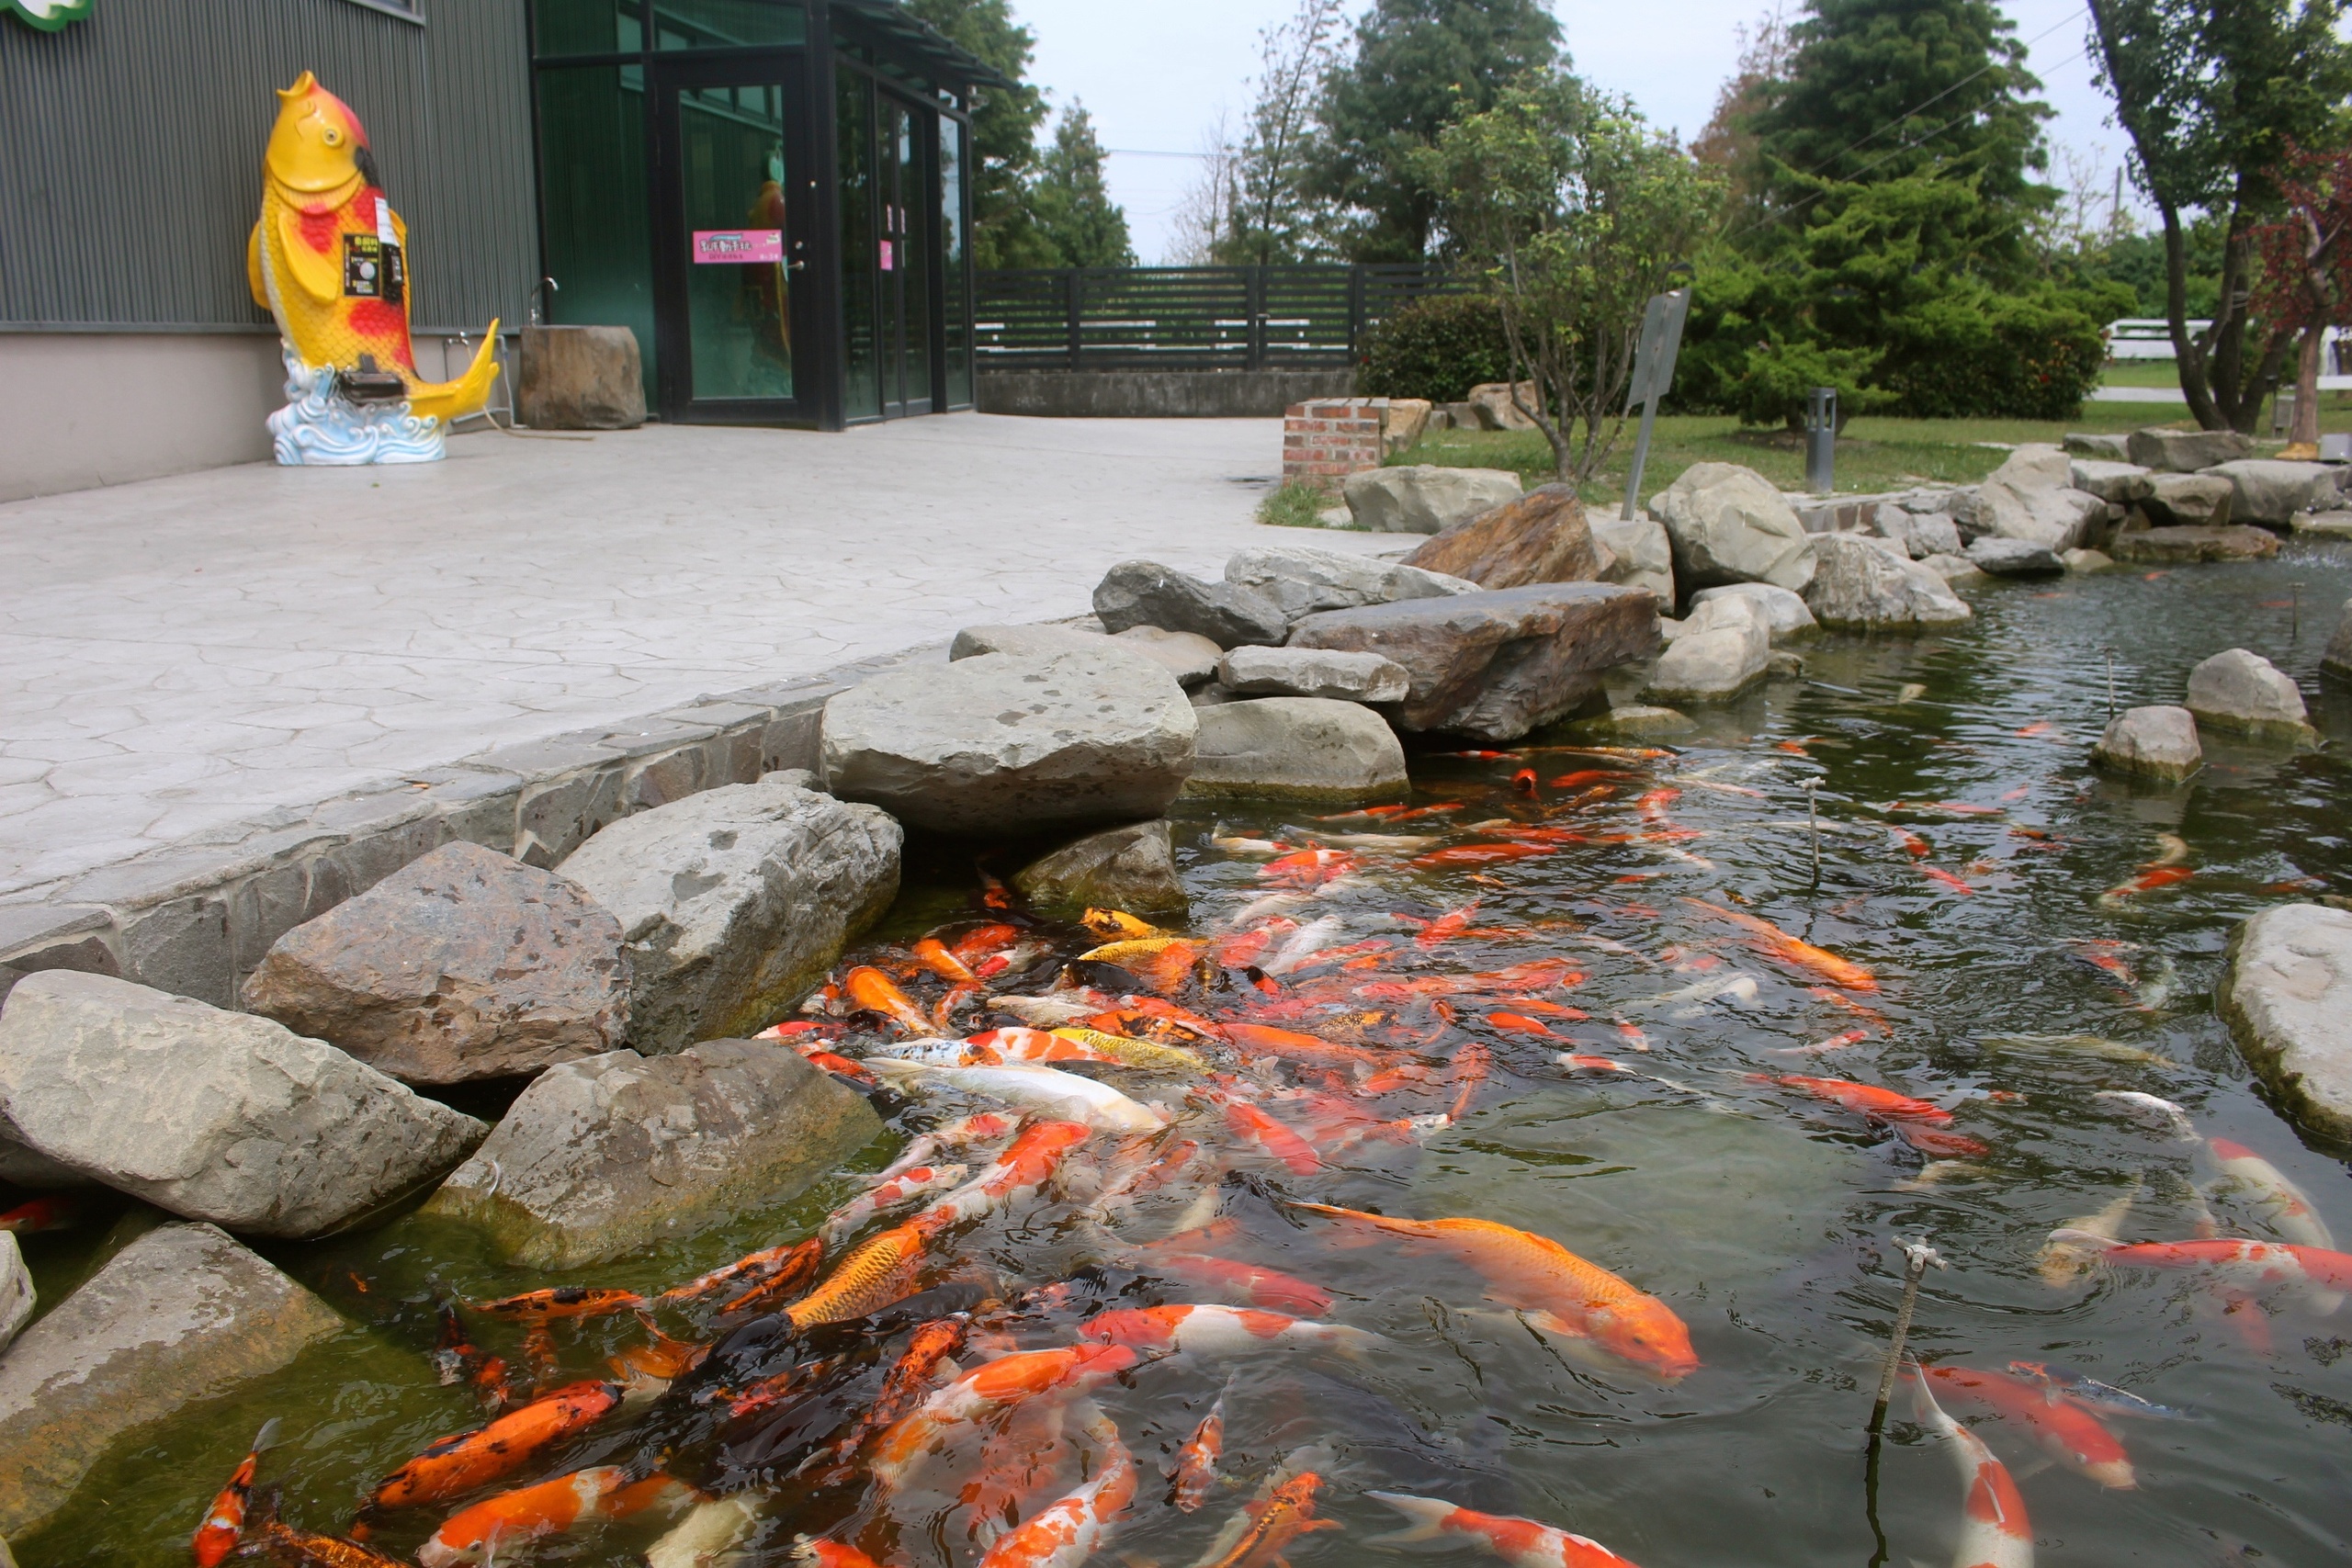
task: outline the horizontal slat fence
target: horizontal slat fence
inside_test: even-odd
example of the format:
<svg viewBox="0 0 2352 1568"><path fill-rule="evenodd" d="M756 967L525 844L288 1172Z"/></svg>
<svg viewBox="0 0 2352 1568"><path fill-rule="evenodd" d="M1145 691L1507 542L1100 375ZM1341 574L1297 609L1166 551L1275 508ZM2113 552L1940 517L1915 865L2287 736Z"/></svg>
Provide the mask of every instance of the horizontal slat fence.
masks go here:
<svg viewBox="0 0 2352 1568"><path fill-rule="evenodd" d="M977 278L976 344L981 370L1268 370L1342 367L1351 365L1366 331L1405 302L1431 294L1461 292L1464 286L1442 268L1408 265L1032 269L980 271Z"/></svg>

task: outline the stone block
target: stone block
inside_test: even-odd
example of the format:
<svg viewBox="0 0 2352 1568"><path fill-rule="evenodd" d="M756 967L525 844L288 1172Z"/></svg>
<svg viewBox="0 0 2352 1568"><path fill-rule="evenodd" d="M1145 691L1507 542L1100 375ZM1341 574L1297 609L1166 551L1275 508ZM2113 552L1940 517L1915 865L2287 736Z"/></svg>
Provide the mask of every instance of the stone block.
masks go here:
<svg viewBox="0 0 2352 1568"><path fill-rule="evenodd" d="M1373 704L1400 702L1410 690L1410 676L1403 667L1378 654L1305 648L1237 649L1225 655L1216 671L1223 686L1238 695L1309 697Z"/></svg>
<svg viewBox="0 0 2352 1568"><path fill-rule="evenodd" d="M1012 885L1035 908L1072 916L1090 908L1114 908L1139 915L1182 915L1189 908L1188 897L1174 863L1170 824L1163 818L1091 833L1029 864L1012 876Z"/></svg>
<svg viewBox="0 0 2352 1568"><path fill-rule="evenodd" d="M2194 473L2231 460L2253 456L2253 439L2233 431L2187 431L2153 427L2132 433L2126 441L2129 461L2150 469L2177 474Z"/></svg>
<svg viewBox="0 0 2352 1568"><path fill-rule="evenodd" d="M2352 912L2301 902L2266 908L2237 927L2229 942L2216 999L2245 1060L2299 1123L2324 1138L2352 1140Z"/></svg>
<svg viewBox="0 0 2352 1568"><path fill-rule="evenodd" d="M518 423L529 428L546 430L619 430L641 426L647 417L639 345L632 330L625 326L526 326L521 336L514 404Z"/></svg>
<svg viewBox="0 0 2352 1568"><path fill-rule="evenodd" d="M1604 575L1604 561L1573 486L1551 483L1456 523L1415 549L1405 564L1472 582L1484 589L1501 589L1544 582L1597 580Z"/></svg>
<svg viewBox="0 0 2352 1568"><path fill-rule="evenodd" d="M2183 780L2201 767L2201 751L2195 717L2187 708L2174 705L2149 705L2128 710L2110 720L2094 749L2094 762L2116 772L2138 773L2173 782Z"/></svg>
<svg viewBox="0 0 2352 1568"><path fill-rule="evenodd" d="M1350 476L1341 491L1358 527L1374 532L1438 535L1454 525L1519 498L1522 485L1515 471L1417 465L1374 468Z"/></svg>
<svg viewBox="0 0 2352 1568"><path fill-rule="evenodd" d="M2263 529L2248 525L2211 526L2165 526L2119 533L2109 546L2109 553L2119 562L2169 565L2197 562L2266 559L2278 553L2279 539Z"/></svg>
<svg viewBox="0 0 2352 1568"><path fill-rule="evenodd" d="M1673 546L1675 580L1682 592L1740 581L1762 581L1801 592L1813 577L1814 558L1805 531L1789 500L1755 471L1730 463L1695 464L1651 500L1651 512L1663 522Z"/></svg>
<svg viewBox="0 0 2352 1568"><path fill-rule="evenodd" d="M2244 649L2231 649L2202 660L2191 671L2183 705L2196 716L2200 727L2233 731L2258 739L2298 745L2314 745L2318 736L2309 722L2305 704L2293 680L2266 660Z"/></svg>
<svg viewBox="0 0 2352 1568"><path fill-rule="evenodd" d="M1250 588L1230 582L1209 583L1155 562L1132 560L1114 565L1096 587L1092 598L1094 611L1107 631L1115 634L1141 625L1195 634L1212 639L1222 649L1253 643L1272 645L1282 642L1289 622L1275 602Z"/></svg>
<svg viewBox="0 0 2352 1568"><path fill-rule="evenodd" d="M1409 787L1406 761L1396 734L1378 715L1355 703L1300 696L1234 701L1201 711L1196 765L1183 790L1190 796L1235 796L1308 804L1361 804L1402 796Z"/></svg>

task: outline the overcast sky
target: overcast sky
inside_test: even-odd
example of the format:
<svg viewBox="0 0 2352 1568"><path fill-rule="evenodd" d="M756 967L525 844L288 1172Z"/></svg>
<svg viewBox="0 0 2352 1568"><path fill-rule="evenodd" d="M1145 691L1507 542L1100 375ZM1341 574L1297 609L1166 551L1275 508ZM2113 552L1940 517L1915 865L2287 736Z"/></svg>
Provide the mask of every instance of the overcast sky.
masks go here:
<svg viewBox="0 0 2352 1568"><path fill-rule="evenodd" d="M1196 154L1222 108L1237 127L1250 102L1248 80L1258 68L1259 32L1292 15L1296 0L1190 0L1181 5L1143 5L1132 0L1013 0L1013 9L1038 37L1034 75L1059 105L1082 98L1109 147L1112 191L1125 208L1138 258L1148 264L1167 259L1172 215L1197 170ZM1653 120L1690 137L1703 126L1738 52L1735 26L1756 18L1770 0L1670 0L1629 6L1600 0L1553 0L1577 71L1604 87L1628 93ZM2005 0L2057 117L2049 126L2050 140L2103 165L2111 181L2121 142L2082 55L2085 29L2081 0Z"/></svg>

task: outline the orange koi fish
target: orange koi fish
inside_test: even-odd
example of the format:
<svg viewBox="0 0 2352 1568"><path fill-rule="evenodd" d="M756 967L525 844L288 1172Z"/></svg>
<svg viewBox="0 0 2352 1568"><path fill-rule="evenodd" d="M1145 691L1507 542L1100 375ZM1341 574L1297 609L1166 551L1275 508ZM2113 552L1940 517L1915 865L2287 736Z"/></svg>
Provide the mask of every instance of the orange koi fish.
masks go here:
<svg viewBox="0 0 2352 1568"><path fill-rule="evenodd" d="M695 1489L662 1472L633 1482L620 1467L605 1466L584 1470L490 1498L448 1518L416 1551L422 1568L447 1568L507 1559L530 1542L589 1525L616 1522L652 1512L673 1512L701 1496Z"/></svg>
<svg viewBox="0 0 2352 1568"><path fill-rule="evenodd" d="M1492 1222L1462 1218L1419 1221L1386 1217L1322 1204L1302 1203L1295 1207L1409 1237L1453 1255L1487 1281L1489 1298L1525 1315L1530 1323L1566 1337L1594 1341L1627 1362L1673 1382L1700 1366L1683 1322L1665 1304L1550 1239Z"/></svg>
<svg viewBox="0 0 2352 1568"><path fill-rule="evenodd" d="M1634 1069L1613 1059L1595 1055L1564 1052L1555 1058L1556 1064L1573 1073L1614 1074L1631 1074Z"/></svg>
<svg viewBox="0 0 2352 1568"><path fill-rule="evenodd" d="M956 941L949 949L951 954L968 968L982 959L1012 947L1022 939L1023 928L1006 923L992 923L978 927Z"/></svg>
<svg viewBox="0 0 2352 1568"><path fill-rule="evenodd" d="M1804 1046L1771 1049L1766 1055L1787 1057L1810 1056L1830 1054L1847 1049L1870 1038L1871 1032L1861 1027L1843 1032L1815 1043Z"/></svg>
<svg viewBox="0 0 2352 1568"><path fill-rule="evenodd" d="M1378 1336L1351 1327L1296 1318L1283 1314L1216 1305L1167 1305L1152 1308L1110 1310L1095 1314L1078 1329L1080 1337L1135 1349L1182 1352L1211 1357L1237 1355L1261 1348L1327 1348L1354 1354L1385 1342Z"/></svg>
<svg viewBox="0 0 2352 1568"><path fill-rule="evenodd" d="M837 1246L875 1215L900 1206L919 1197L943 1190L964 1178L968 1168L961 1164L936 1166L917 1166L887 1178L833 1212L820 1229L819 1237L827 1247Z"/></svg>
<svg viewBox="0 0 2352 1568"><path fill-rule="evenodd" d="M961 1318L941 1318L921 1325L911 1337L907 1348L893 1365L871 1404L831 1448L836 1462L849 1461L870 1436L891 1426L915 1409L928 1396L939 1367L964 1347L969 1329L968 1323ZM837 1473L827 1478L828 1483L847 1478Z"/></svg>
<svg viewBox="0 0 2352 1568"><path fill-rule="evenodd" d="M1153 1253L1148 1261L1150 1271L1163 1273L1206 1290L1227 1292L1244 1297L1251 1306L1302 1315L1313 1315L1329 1310L1334 1301L1329 1292L1312 1283L1265 1267L1200 1253Z"/></svg>
<svg viewBox="0 0 2352 1568"><path fill-rule="evenodd" d="M1133 1499L1137 1484L1136 1466L1114 1427L1099 1410L1091 1411L1084 1428L1094 1445L1098 1467L1093 1478L997 1540L979 1561L978 1568L1079 1568L1101 1549Z"/></svg>
<svg viewBox="0 0 2352 1568"><path fill-rule="evenodd" d="M1325 1040L1314 1035L1257 1024L1227 1022L1222 1026L1234 1046L1316 1066L1345 1068L1359 1066L1378 1068L1395 1060L1394 1055L1376 1052ZM1374 987L1365 987L1363 991L1367 994Z"/></svg>
<svg viewBox="0 0 2352 1568"><path fill-rule="evenodd" d="M712 1346L674 1339L663 1334L648 1320L645 1324L650 1338L646 1345L625 1349L607 1362L624 1383L644 1379L666 1382L700 1364Z"/></svg>
<svg viewBox="0 0 2352 1568"><path fill-rule="evenodd" d="M1952 1562L1966 1568L2033 1568L2032 1531L2023 1501L2008 1472L1977 1437L1941 1410L1929 1390L1928 1378L1913 1379L1918 1418L1950 1445L1966 1487L1960 1539Z"/></svg>
<svg viewBox="0 0 2352 1568"><path fill-rule="evenodd" d="M1521 761L1521 753L1516 751L1487 750L1466 750L1453 752L1428 754L1432 758L1453 760L1465 760L1485 761Z"/></svg>
<svg viewBox="0 0 2352 1568"><path fill-rule="evenodd" d="M1248 1100L1237 1097L1218 1095L1228 1127L1238 1140L1254 1145L1298 1175L1309 1175L1322 1168L1322 1161L1311 1145L1285 1123Z"/></svg>
<svg viewBox="0 0 2352 1568"><path fill-rule="evenodd" d="M1408 1529L1373 1539L1374 1542L1402 1544L1453 1540L1479 1546L1515 1568L1636 1568L1632 1562L1589 1539L1521 1517L1479 1513L1442 1500L1372 1490L1364 1495L1391 1507L1414 1522Z"/></svg>
<svg viewBox="0 0 2352 1568"><path fill-rule="evenodd" d="M2215 1137L2207 1140L2207 1145L2222 1173L2246 1193L2261 1208L2265 1222L2293 1243L2331 1250L2336 1247L2332 1232L2312 1206L2307 1195L2272 1164L2249 1148L2226 1139Z"/></svg>
<svg viewBox="0 0 2352 1568"><path fill-rule="evenodd" d="M1645 793L1636 803L1637 810L1644 820L1656 823L1666 821L1668 811L1681 795L1681 789L1670 786L1662 786Z"/></svg>
<svg viewBox="0 0 2352 1568"><path fill-rule="evenodd" d="M2310 1286L2313 1303L2324 1314L2333 1312L2344 1292L2352 1292L2352 1255L2314 1247L2231 1238L2219 1238L2125 1245L2088 1231L2065 1228L2052 1232L2051 1242L2082 1247L2114 1266L2171 1269L2201 1269L2239 1289L2252 1291L2285 1284Z"/></svg>
<svg viewBox="0 0 2352 1568"><path fill-rule="evenodd" d="M1935 866L1921 866L1922 875L1946 886L1961 896L1973 896L1976 890L1960 875Z"/></svg>
<svg viewBox="0 0 2352 1568"><path fill-rule="evenodd" d="M856 1008L883 1014L911 1032L929 1036L941 1032L937 1025L889 977L877 969L864 965L853 968L844 977L843 989Z"/></svg>
<svg viewBox="0 0 2352 1568"><path fill-rule="evenodd" d="M1926 1370L1944 1397L1990 1411L2027 1427L2039 1446L2059 1463L2108 1489L2129 1490L2136 1487L2133 1468L2120 1442L2090 1412L2065 1399L2051 1399L2047 1385L2001 1372L1946 1365Z"/></svg>
<svg viewBox="0 0 2352 1568"><path fill-rule="evenodd" d="M1264 1499L1248 1503L1231 1526L1192 1568L1272 1568L1286 1562L1283 1554L1301 1537L1320 1530L1342 1529L1338 1521L1316 1518L1315 1495L1323 1483L1319 1474L1309 1471L1276 1486ZM1237 1537L1224 1553L1227 1536Z"/></svg>
<svg viewBox="0 0 2352 1568"><path fill-rule="evenodd" d="M406 1568L400 1560L385 1555L354 1539L329 1536L288 1526L277 1517L277 1499L274 1492L266 1499L263 1515L248 1533L253 1539L240 1552L265 1554L276 1562L305 1565L309 1568Z"/></svg>
<svg viewBox="0 0 2352 1568"><path fill-rule="evenodd" d="M1460 934L1468 928L1479 907L1479 900L1474 899L1467 904L1426 923L1415 938L1416 945L1425 949L1433 948Z"/></svg>
<svg viewBox="0 0 2352 1568"><path fill-rule="evenodd" d="M1620 770L1603 769L1586 769L1569 773L1549 781L1549 787L1555 789L1572 789L1592 784L1599 781L1623 779L1638 776L1631 773Z"/></svg>
<svg viewBox="0 0 2352 1568"><path fill-rule="evenodd" d="M1538 1020L1511 1011L1497 1011L1486 1015L1486 1021L1490 1026L1506 1032L1532 1034L1548 1038L1558 1038L1555 1031Z"/></svg>
<svg viewBox="0 0 2352 1568"><path fill-rule="evenodd" d="M1838 1079L1792 1076L1770 1077L1758 1075L1754 1081L1770 1082L1813 1095L1875 1121L1927 1123L1933 1126L1948 1126L1953 1119L1951 1112L1933 1103L1879 1088Z"/></svg>
<svg viewBox="0 0 2352 1568"><path fill-rule="evenodd" d="M1522 768L1513 774L1510 784L1513 793L1531 797L1537 794L1539 783L1536 772L1531 768Z"/></svg>
<svg viewBox="0 0 2352 1568"><path fill-rule="evenodd" d="M781 1245L760 1251L662 1292L658 1300L668 1304L697 1300L741 1285L767 1285L786 1276L792 1276L796 1285L814 1275L821 1261L824 1243L814 1238L800 1243Z"/></svg>
<svg viewBox="0 0 2352 1568"><path fill-rule="evenodd" d="M1182 938L1163 937L1148 939L1125 940L1100 946L1079 955L1080 961L1108 964L1133 973L1156 990L1170 994L1182 987L1203 957L1202 946Z"/></svg>
<svg viewBox="0 0 2352 1568"><path fill-rule="evenodd" d="M883 1568L882 1564L866 1553L852 1545L803 1536L797 1539L791 1551L791 1561L807 1568Z"/></svg>
<svg viewBox="0 0 2352 1568"><path fill-rule="evenodd" d="M636 1310L648 1304L646 1298L632 1292L573 1286L537 1291L500 1300L470 1304L469 1310L508 1321L529 1324L605 1315Z"/></svg>
<svg viewBox="0 0 2352 1568"><path fill-rule="evenodd" d="M2195 874L2192 867L2157 864L2144 869L2140 875L2108 891L2102 897L2106 899L2119 899L2171 886L2190 879Z"/></svg>
<svg viewBox="0 0 2352 1568"><path fill-rule="evenodd" d="M501 1358L487 1354L474 1346L455 1304L444 1304L440 1309L440 1333L433 1358L439 1374L439 1382L446 1386L462 1381L471 1383L492 1407L504 1404L510 1393L507 1363Z"/></svg>
<svg viewBox="0 0 2352 1568"><path fill-rule="evenodd" d="M53 1194L34 1199L0 1213L0 1230L19 1235L43 1234L72 1228L79 1220L83 1205L81 1200L70 1194Z"/></svg>
<svg viewBox="0 0 2352 1568"><path fill-rule="evenodd" d="M1125 1346L1087 1344L1040 1350L1012 1352L983 1363L927 1396L921 1405L886 1428L872 1456L870 1469L886 1489L906 1490L918 1473L920 1461L956 1430L989 1419L1039 1395L1079 1396L1139 1364L1143 1358Z"/></svg>
<svg viewBox="0 0 2352 1568"><path fill-rule="evenodd" d="M935 937L925 937L914 943L911 952L916 961L933 973L952 982L969 984L977 979L968 966Z"/></svg>
<svg viewBox="0 0 2352 1568"><path fill-rule="evenodd" d="M1361 863L1361 858L1352 852L1321 848L1298 851L1280 857L1259 868L1260 879L1302 889L1314 888L1355 870Z"/></svg>
<svg viewBox="0 0 2352 1568"><path fill-rule="evenodd" d="M1204 1504L1213 1486L1223 1448L1226 1393L1223 1390L1188 1439L1179 1448L1171 1472L1168 1501L1182 1512L1195 1512Z"/></svg>
<svg viewBox="0 0 2352 1568"><path fill-rule="evenodd" d="M1913 860L1926 860L1932 852L1932 849L1928 842L1917 835L1901 828L1894 828L1894 832L1900 846Z"/></svg>
<svg viewBox="0 0 2352 1568"><path fill-rule="evenodd" d="M1762 954L1789 965L1812 971L1848 989L1872 992L1879 987L1869 971L1834 953L1796 938L1764 919L1687 897L1681 903L1731 922L1758 940L1754 944Z"/></svg>
<svg viewBox="0 0 2352 1568"><path fill-rule="evenodd" d="M983 1175L937 1201L910 1224L928 1236L1011 1208L1032 1198L1057 1170L1070 1150L1090 1139L1093 1131L1087 1123L1063 1121L1040 1121L1027 1126Z"/></svg>
<svg viewBox="0 0 2352 1568"><path fill-rule="evenodd" d="M787 1308L785 1313L796 1332L821 1324L849 1321L873 1314L912 1293L926 1256L927 1232L910 1222L878 1234L852 1251L821 1286Z"/></svg>
<svg viewBox="0 0 2352 1568"><path fill-rule="evenodd" d="M1510 842L1464 845L1434 851L1413 857L1409 864L1425 869L1439 870L1460 866L1477 866L1500 863L1530 858L1541 858L1557 852L1555 848L1543 844Z"/></svg>
<svg viewBox="0 0 2352 1568"><path fill-rule="evenodd" d="M272 1444L279 1423L275 1417L265 1424L254 1438L248 1451L213 1503L194 1535L190 1547L198 1568L216 1568L235 1550L243 1535L252 1489L256 1476L260 1455Z"/></svg>
<svg viewBox="0 0 2352 1568"><path fill-rule="evenodd" d="M1086 1021L1091 1026L1115 1033L1163 1035L1167 1032L1201 1040L1223 1043L1227 1037L1224 1029L1216 1022L1158 997L1122 996L1116 1009ZM1137 1028L1137 1020L1148 1021L1146 1027Z"/></svg>
<svg viewBox="0 0 2352 1568"><path fill-rule="evenodd" d="M620 1404L623 1391L615 1383L582 1382L544 1396L474 1431L438 1438L380 1483L370 1500L371 1508L389 1509L440 1502L499 1480L526 1466L547 1449L599 1420Z"/></svg>
<svg viewBox="0 0 2352 1568"><path fill-rule="evenodd" d="M879 1080L872 1071L861 1063L823 1050L811 1047L796 1047L803 1058L820 1070L870 1088L878 1086Z"/></svg>

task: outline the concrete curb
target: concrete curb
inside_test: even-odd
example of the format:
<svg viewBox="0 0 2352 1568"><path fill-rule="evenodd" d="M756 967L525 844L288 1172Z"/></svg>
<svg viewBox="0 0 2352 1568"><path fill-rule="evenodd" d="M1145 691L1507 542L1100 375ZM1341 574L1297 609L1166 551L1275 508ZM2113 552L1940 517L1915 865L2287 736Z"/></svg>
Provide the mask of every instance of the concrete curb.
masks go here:
<svg viewBox="0 0 2352 1568"><path fill-rule="evenodd" d="M817 768L822 711L830 697L889 668L944 658L946 644L934 643L765 686L719 695L621 722L504 746L300 808L287 808L243 828L153 851L0 902L0 997L25 973L62 968L118 976L225 1008L238 1009L241 984L277 938L447 841L465 840L550 868L610 821L722 784L750 782L777 768Z"/></svg>

